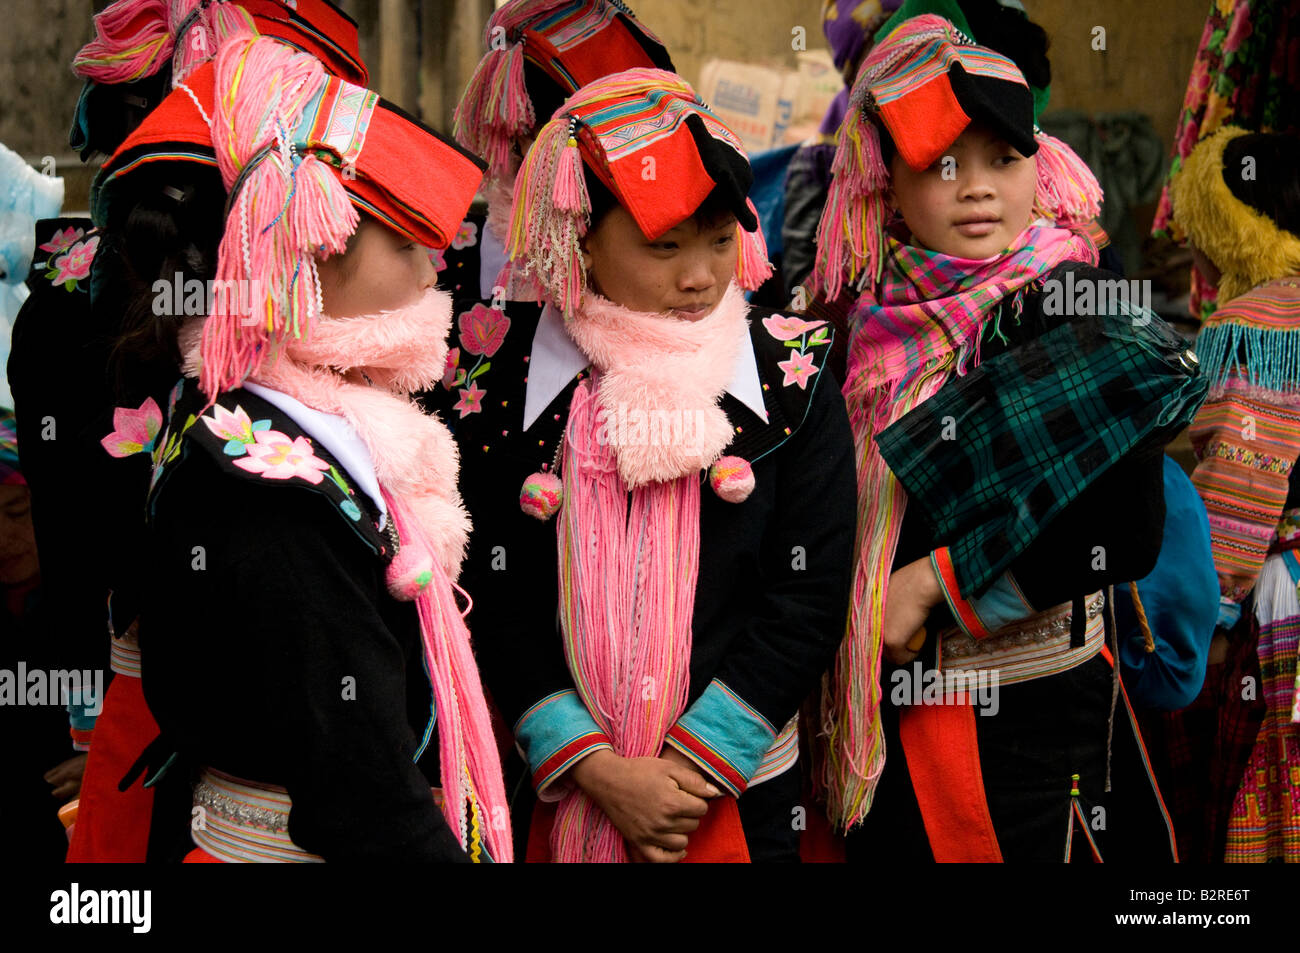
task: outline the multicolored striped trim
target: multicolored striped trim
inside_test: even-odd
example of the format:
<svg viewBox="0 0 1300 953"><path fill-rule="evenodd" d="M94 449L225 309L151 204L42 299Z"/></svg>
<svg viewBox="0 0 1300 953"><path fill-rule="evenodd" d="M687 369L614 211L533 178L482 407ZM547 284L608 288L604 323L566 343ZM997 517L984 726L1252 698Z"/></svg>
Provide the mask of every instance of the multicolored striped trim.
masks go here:
<svg viewBox="0 0 1300 953"><path fill-rule="evenodd" d="M939 581L941 590L955 619L963 631L975 638L980 639L987 637L992 633L984 624L970 602L962 598L948 546L931 552L930 560Z"/></svg>
<svg viewBox="0 0 1300 953"><path fill-rule="evenodd" d="M953 66L959 63L966 73L1009 82L1029 88L1024 76L1011 60L989 49L975 46L956 46L946 36L918 46L907 54L908 64L898 68L888 77L872 85L871 92L877 103L882 106L894 101L941 77L946 79Z"/></svg>
<svg viewBox="0 0 1300 953"><path fill-rule="evenodd" d="M1147 778L1156 797L1157 803L1165 828L1167 841L1173 862L1179 863L1177 843L1173 828L1172 818L1164 801L1154 769L1142 735L1140 726L1122 678L1118 682L1125 713L1134 736ZM1115 660L1108 646L1103 645L1100 655L1114 668Z"/></svg>
<svg viewBox="0 0 1300 953"><path fill-rule="evenodd" d="M1295 461L1286 457L1261 453L1251 449L1220 441L1212 441L1207 443L1202 454L1202 458L1212 456L1249 466L1262 471L1288 476Z"/></svg>
<svg viewBox="0 0 1300 953"><path fill-rule="evenodd" d="M974 599L965 599L960 594L948 546L931 552L931 560L945 598L959 626L969 635L977 639L986 638L995 631L1036 614L1038 610L1031 606L1009 572L1003 574L984 595Z"/></svg>
<svg viewBox="0 0 1300 953"><path fill-rule="evenodd" d="M322 863L324 858L305 851L293 843L288 834L288 818L292 803L287 792L283 787L248 782L207 767L194 788L192 805L198 810L193 822L192 838L196 845L219 860L230 863L284 862L289 863Z"/></svg>
<svg viewBox="0 0 1300 953"><path fill-rule="evenodd" d="M72 740L72 748L78 752L88 752L91 746L93 737L93 726L87 729L70 726L69 733Z"/></svg>
<svg viewBox="0 0 1300 953"><path fill-rule="evenodd" d="M571 766L595 750L612 749L611 739L599 728L574 689L555 692L540 700L523 714L514 727L515 737L530 768L535 788L540 795Z"/></svg>
<svg viewBox="0 0 1300 953"><path fill-rule="evenodd" d="M667 732L666 742L707 770L733 795L738 796L746 789L763 764L777 739L777 732L770 722L719 679L715 677L698 698Z"/></svg>
<svg viewBox="0 0 1300 953"><path fill-rule="evenodd" d="M141 656L138 644L119 638L110 638L110 670L119 675L135 678L141 678Z"/></svg>
<svg viewBox="0 0 1300 953"><path fill-rule="evenodd" d="M1083 646L1071 647L1072 603L1066 603L1030 617L1021 622L1001 629L986 638L978 639L956 628L938 633L939 651L937 668L941 671L996 671L1000 685L1013 684L1060 673L1076 667L1097 654L1104 645L1103 592L1096 592L1085 600L1087 619Z"/></svg>
<svg viewBox="0 0 1300 953"><path fill-rule="evenodd" d="M557 51L564 52L587 41L593 36L605 29L620 11L618 7L611 3L589 4L581 2L575 2L536 19L527 26L529 31L542 34Z"/></svg>
<svg viewBox="0 0 1300 953"><path fill-rule="evenodd" d="M752 788L784 773L797 763L799 751L798 738L798 716L794 716L787 724L768 751L758 769L749 781L748 787Z"/></svg>
<svg viewBox="0 0 1300 953"><path fill-rule="evenodd" d="M324 148L335 154L339 167L355 169L356 161L362 150L379 95L363 87L357 86L332 76L304 107L293 136L300 149Z"/></svg>

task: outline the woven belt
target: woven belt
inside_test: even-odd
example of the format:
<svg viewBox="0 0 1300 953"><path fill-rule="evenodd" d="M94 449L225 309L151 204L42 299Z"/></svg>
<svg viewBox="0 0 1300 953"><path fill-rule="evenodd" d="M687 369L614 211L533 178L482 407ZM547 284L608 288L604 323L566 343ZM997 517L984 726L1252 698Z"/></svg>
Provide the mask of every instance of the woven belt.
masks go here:
<svg viewBox="0 0 1300 953"><path fill-rule="evenodd" d="M939 633L939 669L945 671L974 671L997 670L1000 685L1012 684L1061 673L1082 664L1100 651L1105 641L1103 609L1106 597L1098 591L1085 599L1087 620L1083 645L1071 648L1072 603L1066 603L1000 629L980 641L954 627Z"/></svg>
<svg viewBox="0 0 1300 953"><path fill-rule="evenodd" d="M202 810L195 819L192 837L197 845L219 860L236 863L279 862L318 863L324 859L304 851L293 843L288 834L288 819L291 801L285 788L242 780L206 767L193 791L193 806Z"/></svg>

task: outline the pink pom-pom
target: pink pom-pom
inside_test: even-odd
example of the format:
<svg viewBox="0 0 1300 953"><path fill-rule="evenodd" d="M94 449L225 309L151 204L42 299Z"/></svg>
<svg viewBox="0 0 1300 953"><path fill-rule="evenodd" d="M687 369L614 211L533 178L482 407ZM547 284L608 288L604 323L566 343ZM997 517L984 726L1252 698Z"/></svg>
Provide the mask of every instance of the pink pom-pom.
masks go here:
<svg viewBox="0 0 1300 953"><path fill-rule="evenodd" d="M387 586L391 595L400 601L414 601L418 596L431 582L433 573L433 558L427 550L409 544L403 546L388 567L386 573Z"/></svg>
<svg viewBox="0 0 1300 953"><path fill-rule="evenodd" d="M723 456L711 467L709 473L709 482L715 493L726 502L739 503L747 499L755 487L755 479L750 463L742 458L735 456Z"/></svg>
<svg viewBox="0 0 1300 953"><path fill-rule="evenodd" d="M523 512L539 520L545 521L557 512L563 501L563 491L562 482L554 472L538 472L532 474L524 481L520 495L520 505Z"/></svg>

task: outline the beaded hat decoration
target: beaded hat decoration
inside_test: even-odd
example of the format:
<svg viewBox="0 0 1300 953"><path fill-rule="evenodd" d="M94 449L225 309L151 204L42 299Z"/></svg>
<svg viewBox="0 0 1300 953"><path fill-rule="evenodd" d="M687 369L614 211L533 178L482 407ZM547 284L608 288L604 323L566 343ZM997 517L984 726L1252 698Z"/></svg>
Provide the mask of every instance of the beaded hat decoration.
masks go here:
<svg viewBox="0 0 1300 953"><path fill-rule="evenodd" d="M511 281L532 281L536 293L555 304L566 317L571 316L587 286L580 244L590 223L591 204L583 168L589 169L630 214L648 240L687 220L715 192L737 217L738 240L737 281L743 289L754 290L772 273L755 208L747 196L753 177L741 139L702 103L682 77L662 70L633 69L598 79L572 95L540 131L516 178L507 252L512 261Z"/></svg>
<svg viewBox="0 0 1300 953"><path fill-rule="evenodd" d="M1022 74L1010 59L976 44L945 19L930 14L905 21L870 51L852 88L848 113L839 129L827 205L818 228L818 249L811 282L828 301L839 295L846 272L849 280L879 280L883 263L884 230L891 212L886 201L891 179L883 158L880 129L887 131L900 156L913 170L927 169L974 120L987 124L1022 154L1037 158L1036 213L1066 227L1083 225L1097 216L1102 192L1094 175L1068 146L1038 129L1034 123L1033 96Z"/></svg>
<svg viewBox="0 0 1300 953"><path fill-rule="evenodd" d="M497 9L488 20L483 41L488 51L480 62L455 110L453 132L458 141L489 162L489 178L500 179L512 175L511 152L514 138L531 134L564 98L596 79L622 70L641 67L673 70L673 64L663 44L635 18L633 12L620 0L514 0Z"/></svg>

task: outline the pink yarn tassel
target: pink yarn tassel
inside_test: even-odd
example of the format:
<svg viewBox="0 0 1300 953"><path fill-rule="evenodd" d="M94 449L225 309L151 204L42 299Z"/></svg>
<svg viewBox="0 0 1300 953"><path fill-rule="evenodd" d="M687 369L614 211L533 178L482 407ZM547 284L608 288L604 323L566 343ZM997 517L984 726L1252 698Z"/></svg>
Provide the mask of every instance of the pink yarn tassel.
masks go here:
<svg viewBox="0 0 1300 953"><path fill-rule="evenodd" d="M240 175L244 178L235 194L219 250L217 278L242 292L217 301L204 330L200 384L209 397L238 384L259 368L285 334L305 335L319 310L319 291L312 257L321 247L340 252L359 220L340 181L317 157L303 157L296 167L288 144L280 140L304 100L326 83L327 73L316 58L295 53L276 40L241 34L222 45L217 57L217 90L225 90L214 103L213 142L223 180L229 189ZM238 304L252 298L252 314L241 314ZM272 149L251 168L247 165L268 145Z"/></svg>
<svg viewBox="0 0 1300 953"><path fill-rule="evenodd" d="M169 21L169 3L165 0L116 0L93 18L95 37L79 50L73 62L73 71L82 78L105 84L114 84L135 81L154 74L172 53L173 41ZM142 12L149 16L133 35L123 33ZM189 5L197 5L198 0L188 0Z"/></svg>
<svg viewBox="0 0 1300 953"><path fill-rule="evenodd" d="M1066 226L1089 222L1099 216L1102 190L1094 174L1072 148L1062 141L1039 130L1035 137L1040 149L1035 156L1037 163L1037 182L1035 208L1061 225Z"/></svg>
<svg viewBox="0 0 1300 953"><path fill-rule="evenodd" d="M590 203L586 188L581 157L576 139L571 135L562 149L557 164L553 197L555 206L561 210L586 215L590 210Z"/></svg>
<svg viewBox="0 0 1300 953"><path fill-rule="evenodd" d="M748 232L738 226L737 282L743 290L757 290L771 276L773 269L768 257L768 252L761 225L752 232ZM746 199L747 206L757 220L758 214L752 200Z"/></svg>
<svg viewBox="0 0 1300 953"><path fill-rule="evenodd" d="M538 122L524 83L523 54L521 45L514 44L508 49L490 48L475 71L453 116L453 134L459 142L488 162L490 178L499 178L508 175L514 138L529 133ZM492 44L492 24L490 20L487 43Z"/></svg>
<svg viewBox="0 0 1300 953"><path fill-rule="evenodd" d="M565 505L558 512L557 543L560 553L561 623L568 665L585 706L612 741L615 752L625 757L653 757L660 752L667 732L686 706L692 633L691 626L699 558L700 481L695 474L637 488L630 496L618 473L611 446L597 441L598 401L587 381L574 392L566 431L563 476ZM626 862L627 854L622 834L581 790L574 787L560 801L551 835L552 854L557 862ZM628 691L628 686L654 686L654 692Z"/></svg>
<svg viewBox="0 0 1300 953"><path fill-rule="evenodd" d="M475 858L475 814L477 818L477 834L484 840L494 862L513 862L513 847L509 813L498 750L469 635L461 614L456 609L452 583L436 558L428 563L431 580L421 588L415 600L436 707L444 817L464 848ZM419 552L433 551L427 539L397 501L385 492L389 517L393 519L403 551L409 546Z"/></svg>
<svg viewBox="0 0 1300 953"><path fill-rule="evenodd" d="M874 123L863 118L858 104L863 90L856 90L850 101L850 112L843 122L837 135L837 147L832 166L833 178L817 234L817 251L810 281L812 294L834 301L842 290L845 271L851 282L865 271L873 282L878 281L883 265L882 255L884 230L889 211L885 196L889 183L889 175L884 163L878 131Z"/></svg>
<svg viewBox="0 0 1300 953"><path fill-rule="evenodd" d="M507 253L514 264L511 277L517 281L536 280L551 301L567 316L576 308L586 287L585 276L579 241L587 226L589 203L584 185L576 184L582 173L579 149L568 147L569 121L561 116L543 126L517 174L513 196ZM565 175L574 194L557 187L561 168L570 169ZM575 208L557 208L557 193L566 194ZM577 162L577 169L566 163ZM572 153L566 161L565 152Z"/></svg>

